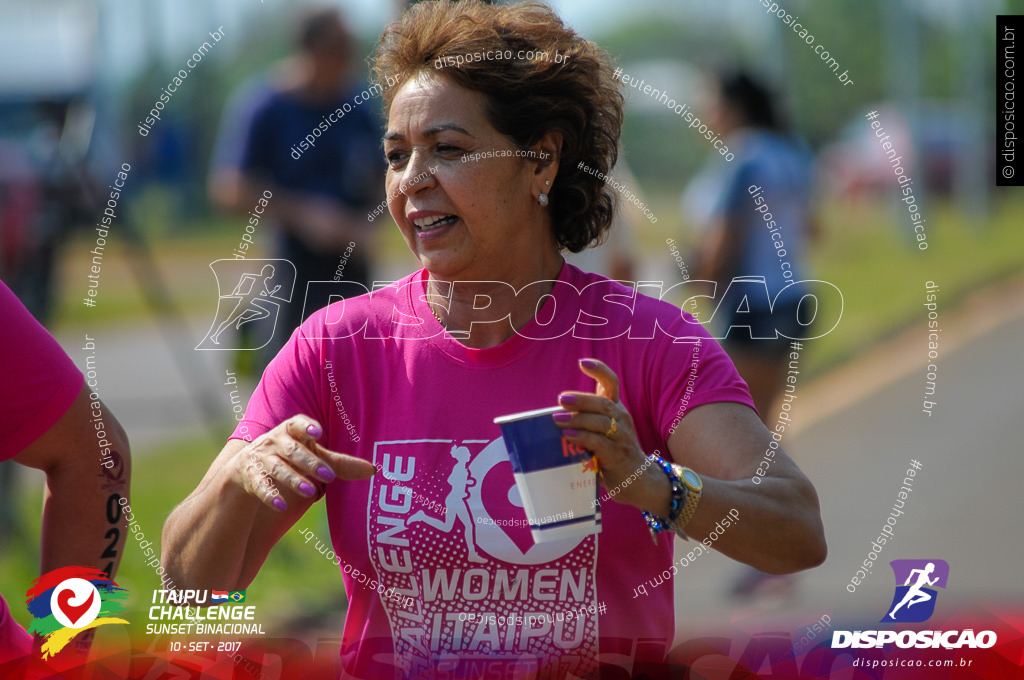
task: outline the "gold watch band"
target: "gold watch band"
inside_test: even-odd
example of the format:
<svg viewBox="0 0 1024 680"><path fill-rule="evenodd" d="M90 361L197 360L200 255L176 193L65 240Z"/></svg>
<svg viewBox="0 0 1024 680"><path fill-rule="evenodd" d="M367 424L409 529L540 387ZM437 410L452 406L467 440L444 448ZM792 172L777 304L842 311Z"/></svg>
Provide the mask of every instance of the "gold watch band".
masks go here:
<svg viewBox="0 0 1024 680"><path fill-rule="evenodd" d="M683 485L686 491L686 499L682 510L674 525L677 530L682 530L688 525L695 513L702 494L703 483L699 475L691 469L677 464L672 464L675 474L683 481Z"/></svg>

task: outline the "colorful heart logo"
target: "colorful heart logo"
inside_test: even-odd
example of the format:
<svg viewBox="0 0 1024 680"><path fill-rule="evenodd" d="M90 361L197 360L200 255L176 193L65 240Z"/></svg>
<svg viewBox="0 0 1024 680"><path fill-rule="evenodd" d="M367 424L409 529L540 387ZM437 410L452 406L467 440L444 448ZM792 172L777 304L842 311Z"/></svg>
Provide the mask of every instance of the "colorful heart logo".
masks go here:
<svg viewBox="0 0 1024 680"><path fill-rule="evenodd" d="M58 607L72 623L72 628L81 619L82 619L91 607L95 597L95 592L90 592L87 599L84 604L76 605L71 604L71 600L77 595L72 590L68 589L60 592L57 597L58 603Z"/></svg>
<svg viewBox="0 0 1024 680"><path fill-rule="evenodd" d="M52 613L55 619L63 626L71 628L82 628L89 625L97 616L102 606L102 600L94 584L87 580L80 578L68 578L57 585L52 594L50 604Z"/></svg>

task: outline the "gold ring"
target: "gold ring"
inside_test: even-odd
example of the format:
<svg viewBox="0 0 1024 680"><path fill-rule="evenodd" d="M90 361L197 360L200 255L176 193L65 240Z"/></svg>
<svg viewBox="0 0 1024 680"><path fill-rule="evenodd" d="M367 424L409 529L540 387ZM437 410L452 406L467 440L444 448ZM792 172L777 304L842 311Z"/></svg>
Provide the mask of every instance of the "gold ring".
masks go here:
<svg viewBox="0 0 1024 680"><path fill-rule="evenodd" d="M615 418L611 416L611 423L609 428L605 434L605 437L610 438L617 432L617 424Z"/></svg>

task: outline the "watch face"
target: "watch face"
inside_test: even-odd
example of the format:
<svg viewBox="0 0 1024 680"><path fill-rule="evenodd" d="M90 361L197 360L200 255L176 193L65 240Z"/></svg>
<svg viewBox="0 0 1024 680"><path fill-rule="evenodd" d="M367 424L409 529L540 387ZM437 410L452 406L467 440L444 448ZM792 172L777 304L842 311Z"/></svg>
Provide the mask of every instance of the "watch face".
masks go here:
<svg viewBox="0 0 1024 680"><path fill-rule="evenodd" d="M689 469L685 469L683 472L683 477L686 483L691 487L695 489L701 488L702 484L701 480L695 472Z"/></svg>

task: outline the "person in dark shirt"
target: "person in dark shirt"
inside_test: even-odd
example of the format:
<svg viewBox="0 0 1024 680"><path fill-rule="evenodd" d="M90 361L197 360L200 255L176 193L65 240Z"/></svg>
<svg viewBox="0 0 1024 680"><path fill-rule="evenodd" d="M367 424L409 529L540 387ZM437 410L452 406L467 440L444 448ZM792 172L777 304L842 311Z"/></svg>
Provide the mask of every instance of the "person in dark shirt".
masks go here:
<svg viewBox="0 0 1024 680"><path fill-rule="evenodd" d="M223 119L207 188L213 204L246 216L254 227L252 238L259 251L268 252L271 226L275 231L274 257L290 260L297 270L293 301L286 305L272 341L265 349L264 364L278 351L294 327L312 312L328 303L328 298L305 300L308 281L343 279L369 285L373 222L366 217L381 201L380 189L385 169L380 143L377 92L361 89L350 76L352 38L336 10L319 10L308 13L300 22L297 55L243 89L234 97Z"/></svg>

